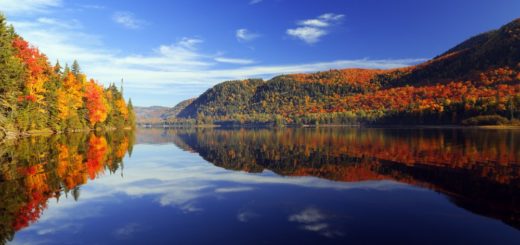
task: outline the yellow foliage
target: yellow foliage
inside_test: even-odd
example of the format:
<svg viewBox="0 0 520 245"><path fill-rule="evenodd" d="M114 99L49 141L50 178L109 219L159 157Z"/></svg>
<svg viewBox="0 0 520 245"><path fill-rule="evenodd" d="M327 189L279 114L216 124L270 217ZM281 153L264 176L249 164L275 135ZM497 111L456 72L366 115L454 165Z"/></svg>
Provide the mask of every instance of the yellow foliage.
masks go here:
<svg viewBox="0 0 520 245"><path fill-rule="evenodd" d="M128 109L126 103L123 99L120 99L116 101L115 104L120 113L122 114L125 119L128 119Z"/></svg>

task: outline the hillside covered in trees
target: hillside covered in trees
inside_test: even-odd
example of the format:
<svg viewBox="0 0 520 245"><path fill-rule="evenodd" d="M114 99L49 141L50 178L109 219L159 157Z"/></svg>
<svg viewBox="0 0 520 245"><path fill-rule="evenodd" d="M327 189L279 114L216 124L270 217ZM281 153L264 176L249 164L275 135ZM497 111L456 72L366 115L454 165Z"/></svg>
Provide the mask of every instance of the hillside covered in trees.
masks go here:
<svg viewBox="0 0 520 245"><path fill-rule="evenodd" d="M100 128L122 128L134 126L135 118L131 101L126 102L123 96L122 89L119 89L113 84L105 88L93 79L87 79L87 75L81 72L79 64L75 61L70 69L67 65L63 68L57 61L55 65L50 64L48 58L35 47L30 44L15 32L12 26L7 26L5 17L0 14L0 79L1 83L0 90L0 128L3 134L15 135L33 131L64 132Z"/></svg>
<svg viewBox="0 0 520 245"><path fill-rule="evenodd" d="M175 123L193 121L200 123L235 124L253 123L274 124L446 124L494 124L517 123L520 116L520 18L498 29L473 37L431 60L414 66L388 70L366 69L353 69L333 70L309 74L297 74L277 76L267 81L256 79L223 82L208 90L190 103L182 105L183 109L174 116L164 117L166 122Z"/></svg>

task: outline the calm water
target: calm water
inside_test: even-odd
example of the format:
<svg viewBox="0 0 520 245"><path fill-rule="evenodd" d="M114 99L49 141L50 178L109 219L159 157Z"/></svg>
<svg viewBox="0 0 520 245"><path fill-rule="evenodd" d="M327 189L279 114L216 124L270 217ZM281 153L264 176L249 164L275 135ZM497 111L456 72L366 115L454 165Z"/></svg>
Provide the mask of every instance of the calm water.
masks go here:
<svg viewBox="0 0 520 245"><path fill-rule="evenodd" d="M139 130L135 135L129 132L93 135L74 134L63 137L37 137L4 144L0 149L0 241L16 244L301 244L520 244L520 131L506 130L423 130L325 128L318 129L242 130L195 129L189 130Z"/></svg>

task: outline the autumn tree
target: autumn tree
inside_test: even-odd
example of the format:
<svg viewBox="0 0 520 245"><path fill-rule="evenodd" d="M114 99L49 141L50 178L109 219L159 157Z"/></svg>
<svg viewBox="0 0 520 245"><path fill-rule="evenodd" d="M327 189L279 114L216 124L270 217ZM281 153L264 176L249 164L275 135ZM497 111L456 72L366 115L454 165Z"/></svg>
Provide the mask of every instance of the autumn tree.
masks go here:
<svg viewBox="0 0 520 245"><path fill-rule="evenodd" d="M108 113L108 107L106 99L104 97L103 88L99 85L92 79L85 85L85 92L84 96L85 98L86 107L88 111L88 119L91 127L93 127L98 123L104 122L106 120Z"/></svg>

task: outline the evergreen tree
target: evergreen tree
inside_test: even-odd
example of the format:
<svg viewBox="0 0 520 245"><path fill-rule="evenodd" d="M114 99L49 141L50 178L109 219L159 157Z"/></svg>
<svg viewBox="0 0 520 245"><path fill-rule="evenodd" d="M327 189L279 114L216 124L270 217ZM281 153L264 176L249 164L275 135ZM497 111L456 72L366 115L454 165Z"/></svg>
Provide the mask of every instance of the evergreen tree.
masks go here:
<svg viewBox="0 0 520 245"><path fill-rule="evenodd" d="M128 101L127 105L128 111L128 118L127 125L131 127L135 127L136 120L135 115L133 104L131 98Z"/></svg>
<svg viewBox="0 0 520 245"><path fill-rule="evenodd" d="M62 68L58 60L57 60L53 68L54 73L57 74L61 75L62 73Z"/></svg>
<svg viewBox="0 0 520 245"><path fill-rule="evenodd" d="M23 79L24 74L23 71L23 67L19 59L14 56L15 50L12 45L13 39L15 35L13 28L6 25L6 20L4 16L0 14L0 80L3 86L0 86L0 122L2 127L14 128L13 119L16 115L17 106L17 98L21 93L20 89Z"/></svg>
<svg viewBox="0 0 520 245"><path fill-rule="evenodd" d="M65 67L63 71L64 76L65 75L71 72L70 68L66 62Z"/></svg>
<svg viewBox="0 0 520 245"><path fill-rule="evenodd" d="M80 75L81 74L81 70L79 64L77 60L74 60L72 66L72 73L76 76Z"/></svg>

